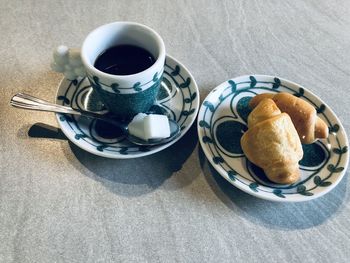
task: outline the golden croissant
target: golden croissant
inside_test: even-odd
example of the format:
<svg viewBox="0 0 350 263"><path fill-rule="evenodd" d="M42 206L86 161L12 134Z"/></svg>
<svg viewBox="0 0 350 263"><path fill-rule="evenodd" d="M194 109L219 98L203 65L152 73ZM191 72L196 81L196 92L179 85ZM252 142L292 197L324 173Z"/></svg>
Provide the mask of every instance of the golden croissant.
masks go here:
<svg viewBox="0 0 350 263"><path fill-rule="evenodd" d="M263 99L248 116L248 129L243 135L241 139L241 146L247 158L253 163L263 169L266 175L271 181L282 184L290 184L295 182L300 178L300 174L298 162L303 158L303 152L300 140L297 132L288 114L281 112L272 99Z"/></svg>
<svg viewBox="0 0 350 263"><path fill-rule="evenodd" d="M286 113L290 116L295 127L298 133L300 139L303 144L308 144L313 143L316 139L321 138L327 138L329 133L327 124L321 119L317 115L315 108L307 102L303 100L288 93L283 92L275 94L268 93L260 94L256 96L250 101L249 105L253 110L259 103L259 102L266 98L269 98L273 100L281 111Z"/></svg>

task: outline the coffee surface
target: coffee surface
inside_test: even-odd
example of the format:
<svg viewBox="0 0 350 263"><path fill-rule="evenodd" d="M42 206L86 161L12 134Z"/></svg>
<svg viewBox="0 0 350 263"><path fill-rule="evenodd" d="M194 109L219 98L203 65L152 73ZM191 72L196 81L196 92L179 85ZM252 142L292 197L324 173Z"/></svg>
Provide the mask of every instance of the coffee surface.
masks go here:
<svg viewBox="0 0 350 263"><path fill-rule="evenodd" d="M118 45L107 49L98 56L94 64L95 68L101 71L109 74L118 75L126 75L135 74L145 70L153 65L155 61L155 59L152 54L145 49L137 46L131 45Z"/></svg>

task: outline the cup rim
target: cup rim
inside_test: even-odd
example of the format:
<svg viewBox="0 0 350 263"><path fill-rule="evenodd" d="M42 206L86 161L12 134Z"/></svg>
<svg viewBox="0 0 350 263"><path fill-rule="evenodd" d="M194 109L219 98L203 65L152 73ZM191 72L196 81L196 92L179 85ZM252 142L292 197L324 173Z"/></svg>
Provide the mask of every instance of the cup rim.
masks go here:
<svg viewBox="0 0 350 263"><path fill-rule="evenodd" d="M91 31L86 37L83 42L81 50L81 58L84 65L97 75L108 78L115 78L122 79L126 80L130 78L137 78L143 74L147 71L151 71L157 69L161 60L165 60L166 53L165 50L165 45L163 40L157 32L151 28L143 24L135 22L127 21L118 21L116 22L108 23L100 26ZM93 64L89 62L88 56L84 53L84 48L87 44L86 42L91 35L95 32L102 29L101 28L113 25L114 24L120 24L137 26L142 28L150 32L155 35L156 40L160 47L159 54L156 61L154 62L152 66L140 72L134 74L124 75L118 75L106 73L100 70L93 66Z"/></svg>

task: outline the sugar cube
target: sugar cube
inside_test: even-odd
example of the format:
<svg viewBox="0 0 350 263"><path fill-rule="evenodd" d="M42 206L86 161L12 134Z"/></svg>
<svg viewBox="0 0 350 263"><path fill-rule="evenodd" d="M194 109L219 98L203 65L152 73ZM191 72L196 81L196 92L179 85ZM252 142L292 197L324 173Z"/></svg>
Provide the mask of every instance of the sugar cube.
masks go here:
<svg viewBox="0 0 350 263"><path fill-rule="evenodd" d="M147 114L142 113L138 113L129 124L128 127L129 133L134 136L140 138L144 139L145 135L144 134L144 126L143 122L146 115L147 117Z"/></svg>
<svg viewBox="0 0 350 263"><path fill-rule="evenodd" d="M142 113L138 113L134 118L128 126L129 132L131 135L135 136L144 140L166 138L170 136L170 128L169 121L167 116L155 114L149 114L149 115Z"/></svg>

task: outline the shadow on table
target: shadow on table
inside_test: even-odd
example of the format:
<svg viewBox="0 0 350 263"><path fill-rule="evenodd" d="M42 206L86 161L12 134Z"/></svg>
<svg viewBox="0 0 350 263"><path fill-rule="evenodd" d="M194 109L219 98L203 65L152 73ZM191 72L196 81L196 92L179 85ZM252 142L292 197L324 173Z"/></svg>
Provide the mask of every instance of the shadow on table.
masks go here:
<svg viewBox="0 0 350 263"><path fill-rule="evenodd" d="M97 156L82 150L73 143L69 141L70 148L64 147L67 159L72 163L77 170L95 180L100 182L113 193L126 196L138 196L153 191L163 184L173 173L180 170L185 162L194 150L198 142L197 135L196 125L193 125L183 138L168 148L157 153L144 157L132 159L111 159ZM30 137L43 138L67 139L60 129L40 123L36 123L29 129L28 134ZM182 188L191 183L197 175L193 174L188 174L186 178L182 178L181 183L176 186Z"/></svg>
<svg viewBox="0 0 350 263"><path fill-rule="evenodd" d="M67 138L61 130L61 129L42 123L36 123L29 127L28 132L28 136L34 138L42 138L51 139L68 140Z"/></svg>
<svg viewBox="0 0 350 263"><path fill-rule="evenodd" d="M255 223L260 225L264 225L268 228L284 229L288 230L299 229L305 229L322 224L336 214L337 210L341 207L345 197L347 175L334 190L324 196L311 201L296 203L284 203L269 201L257 198L246 193L235 187L222 177L207 160L203 151L199 147L199 158L205 178L214 192L223 203L229 208L234 211L238 209L243 210L242 216Z"/></svg>

